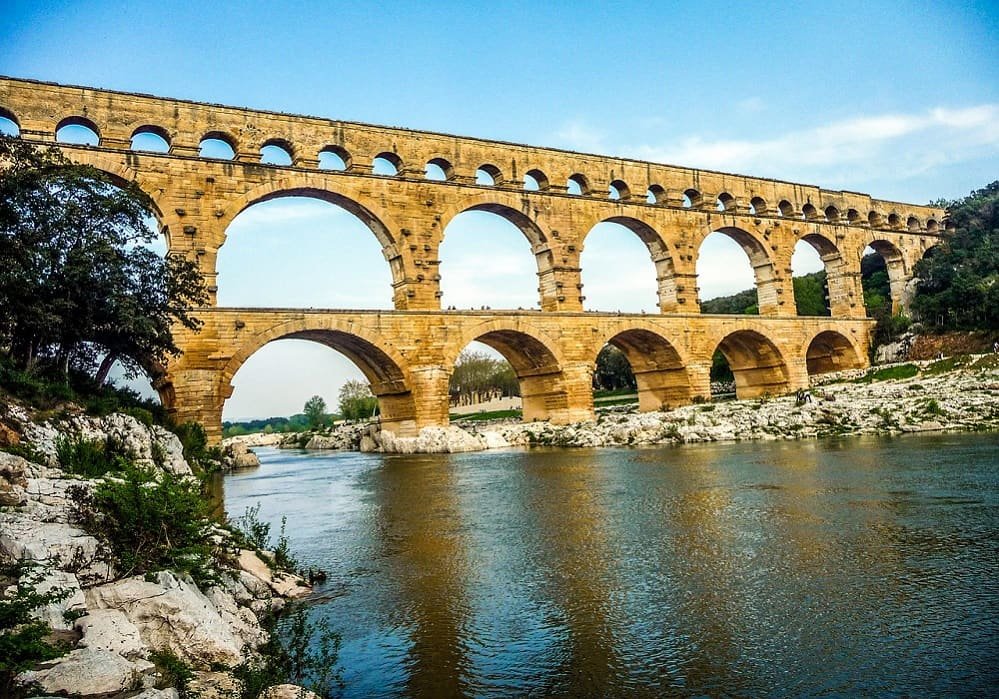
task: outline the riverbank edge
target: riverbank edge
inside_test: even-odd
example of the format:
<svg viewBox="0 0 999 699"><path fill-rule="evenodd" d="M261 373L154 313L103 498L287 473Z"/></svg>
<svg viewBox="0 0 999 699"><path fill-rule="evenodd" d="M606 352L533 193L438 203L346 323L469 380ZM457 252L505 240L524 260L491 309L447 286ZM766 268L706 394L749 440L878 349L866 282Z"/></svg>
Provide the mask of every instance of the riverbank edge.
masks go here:
<svg viewBox="0 0 999 699"><path fill-rule="evenodd" d="M632 405L599 410L595 421L562 425L543 422L524 423L508 420L486 422L458 421L445 428L424 428L417 437L400 437L371 423L347 424L326 431L285 435L248 435L226 440L226 444L237 442L243 447L268 446L314 450L338 450L389 453L452 453L514 447L610 447L717 442L790 440L868 434L887 435L918 432L963 432L999 430L999 354L975 354L936 360L898 363L815 376L806 401L799 404L795 395L744 400L707 402L660 411L638 413Z"/></svg>
<svg viewBox="0 0 999 699"><path fill-rule="evenodd" d="M68 405L59 416L46 419L20 404L0 403L4 432L0 455L0 563L26 567L0 593L10 597L20 584L41 593L60 591L64 598L33 609L32 617L48 625L52 640L65 644L68 652L18 675L20 685L34 684L43 694L110 699L169 699L239 695L239 682L227 670L253 657L269 638L265 622L292 601L306 596L312 589L300 576L275 568L267 551L242 548L227 524L213 525L209 532L217 581L198 585L189 575L167 569L135 576L124 575L100 540L79 527L73 516L74 489L92 490L105 478L87 478L67 472L60 462L58 445L64 440L114 441L134 457L134 463L156 475L167 474L183 479L195 479L178 437L160 426L144 424L126 414L90 417ZM163 657L172 657L194 672L186 682L177 684L162 665ZM275 687L267 696L297 696L299 688Z"/></svg>

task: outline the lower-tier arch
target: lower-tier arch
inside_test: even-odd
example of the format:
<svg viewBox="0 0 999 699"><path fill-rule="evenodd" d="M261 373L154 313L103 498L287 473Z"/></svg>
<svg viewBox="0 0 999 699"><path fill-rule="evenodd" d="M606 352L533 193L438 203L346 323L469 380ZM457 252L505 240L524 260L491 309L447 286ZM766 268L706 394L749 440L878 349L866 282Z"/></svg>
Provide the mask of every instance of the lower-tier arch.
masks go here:
<svg viewBox="0 0 999 699"><path fill-rule="evenodd" d="M416 432L416 411L405 359L386 341L376 334L350 324L332 323L312 324L306 318L268 328L247 339L232 355L221 371L216 392L220 413L225 401L232 395L233 388L232 381L241 366L255 353L270 342L286 339L300 339L319 343L344 355L358 367L370 384L371 390L378 400L382 427L403 437Z"/></svg>
<svg viewBox="0 0 999 699"><path fill-rule="evenodd" d="M634 327L617 331L598 346L592 360L595 367L598 352L608 343L621 350L631 367L637 386L640 411L644 412L676 407L690 403L693 399L694 389L687 367L687 362L674 345L660 333L651 329Z"/></svg>
<svg viewBox="0 0 999 699"><path fill-rule="evenodd" d="M809 376L850 369L866 366L862 352L846 335L834 330L824 330L813 336L804 349L807 372Z"/></svg>
<svg viewBox="0 0 999 699"><path fill-rule="evenodd" d="M791 389L789 368L781 351L773 341L757 331L745 329L731 332L719 341L712 349L712 355L716 349L725 356L733 373L736 387L736 395L738 399L749 399L764 396L776 396L788 393Z"/></svg>

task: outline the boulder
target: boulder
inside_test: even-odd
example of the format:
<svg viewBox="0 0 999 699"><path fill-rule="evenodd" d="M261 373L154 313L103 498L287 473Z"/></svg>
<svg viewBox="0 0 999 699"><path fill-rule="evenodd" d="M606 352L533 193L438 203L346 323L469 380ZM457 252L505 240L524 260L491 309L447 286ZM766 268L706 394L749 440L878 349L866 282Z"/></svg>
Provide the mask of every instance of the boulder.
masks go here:
<svg viewBox="0 0 999 699"><path fill-rule="evenodd" d="M58 522L40 522L22 513L1 513L0 518L0 554L15 560L26 559L48 564L56 569L75 571L80 584L84 586L112 578L113 570L104 559L103 550L97 539L70 525Z"/></svg>
<svg viewBox="0 0 999 699"><path fill-rule="evenodd" d="M121 610L113 609L96 609L76 620L75 627L83 633L79 643L81 647L108 651L130 659L148 656L148 649L142 640L138 629Z"/></svg>
<svg viewBox="0 0 999 699"><path fill-rule="evenodd" d="M238 563L241 569L246 575L266 584L275 594L292 599L304 596L311 592L311 587L299 576L283 572L272 571L262 559L253 550L239 550ZM253 591L250 587L244 583L248 590Z"/></svg>
<svg viewBox="0 0 999 699"><path fill-rule="evenodd" d="M51 570L34 586L37 593L42 594L61 591L68 593L65 598L33 610L30 616L45 622L51 628L55 630L69 630L73 628L73 622L66 619L66 614L81 613L86 612L86 603L84 595L75 575L68 572L57 570Z"/></svg>
<svg viewBox="0 0 999 699"><path fill-rule="evenodd" d="M175 577L172 573L164 571L157 574L154 582L141 577L134 577L86 590L87 606L92 609L121 609L138 630L143 643L153 650L169 651L198 668L205 669L217 665L234 666L242 661L245 643L223 618L218 609L191 581Z"/></svg>
<svg viewBox="0 0 999 699"><path fill-rule="evenodd" d="M234 471L260 467L260 461L256 454L249 449L248 445L244 442L232 442L225 446L224 451L224 462L226 470Z"/></svg>
<svg viewBox="0 0 999 699"><path fill-rule="evenodd" d="M42 669L26 672L18 676L18 681L24 684L37 683L43 691L52 694L65 694L75 696L106 695L141 688L143 675L154 668L153 664L142 660L134 662L110 651L88 648L81 648L73 651L66 656L43 664Z"/></svg>
<svg viewBox="0 0 999 699"><path fill-rule="evenodd" d="M179 699L179 694L176 688L161 689L149 688L131 698L132 699Z"/></svg>
<svg viewBox="0 0 999 699"><path fill-rule="evenodd" d="M426 427L421 429L417 437L397 437L393 431L383 430L375 435L374 438L382 452L407 454L416 453L452 453L478 451L485 448L484 440L456 426L447 427Z"/></svg>

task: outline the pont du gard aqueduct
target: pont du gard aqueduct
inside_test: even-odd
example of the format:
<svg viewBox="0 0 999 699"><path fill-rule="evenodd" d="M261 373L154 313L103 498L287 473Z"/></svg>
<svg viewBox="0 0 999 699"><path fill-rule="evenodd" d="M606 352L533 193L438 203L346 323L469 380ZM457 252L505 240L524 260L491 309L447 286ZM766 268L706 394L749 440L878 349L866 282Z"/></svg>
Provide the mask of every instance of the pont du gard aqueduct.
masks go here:
<svg viewBox="0 0 999 699"><path fill-rule="evenodd" d="M872 247L886 261L894 309L904 307L914 264L939 240L944 212L935 208L873 199L867 194L591 154L10 78L0 78L0 115L15 122L23 139L50 145L65 125L83 125L95 133L95 145L59 144L67 157L136 183L151 196L170 251L198 260L211 294L211 306L196 311L204 325L199 334L181 330L176 340L184 353L161 370L153 383L177 420L200 420L214 441L221 438L221 413L239 366L266 343L283 338L309 339L340 351L360 367L380 401L382 426L404 436L448 423L450 374L458 354L471 340L486 343L507 358L520 378L524 420L581 421L593 419L592 377L597 354L607 342L623 350L637 377L640 410L652 410L710 397L709 372L715 350L723 352L733 369L739 398L782 394L807 386L810 374L867 365L871 324L864 307L860 264L865 248ZM309 196L335 203L362 219L380 244L392 277L394 311L217 307L216 258L234 218L253 203L285 196ZM540 310L441 310L438 250L448 221L466 210L490 211L511 221L530 242L537 273ZM589 231L599 222L620 222L643 241L655 265L660 314L584 313L580 258ZM759 316L701 315L695 265L702 240L715 231L729 236L745 250L755 271ZM791 254L798 240L815 247L826 268L830 317L797 317L791 277ZM136 150L132 139L151 132L164 139L163 153ZM206 139L222 140L231 148L232 158L203 157L201 146ZM290 165L262 164L261 149L273 145L286 151ZM391 163L395 174L376 174L373 164L380 159ZM444 176L427 178L429 164Z"/></svg>

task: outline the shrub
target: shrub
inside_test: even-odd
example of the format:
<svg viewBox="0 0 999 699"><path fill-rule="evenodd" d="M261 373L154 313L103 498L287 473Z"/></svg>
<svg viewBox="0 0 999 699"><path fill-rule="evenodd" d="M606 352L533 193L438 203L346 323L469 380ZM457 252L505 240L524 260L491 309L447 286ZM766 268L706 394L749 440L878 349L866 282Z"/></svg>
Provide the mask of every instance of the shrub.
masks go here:
<svg viewBox="0 0 999 699"><path fill-rule="evenodd" d="M14 679L20 672L32 668L40 662L60 657L70 648L52 644L46 640L51 631L47 624L32 617L30 612L51 603L61 601L69 595L69 590L52 590L46 593L38 593L35 588L42 576L25 564L19 564L4 570L0 575L0 589L6 588L13 577L18 580L4 595L0 595L0 696L7 697L18 696Z"/></svg>
<svg viewBox="0 0 999 699"><path fill-rule="evenodd" d="M341 636L331 631L326 620L310 621L305 607L297 605L288 613L270 623L270 640L258 649L258 656L234 668L233 673L242 683L241 699L256 699L265 688L278 684L291 683L306 687L325 697L331 696L334 689L343 685L341 670L336 667L341 643Z"/></svg>
<svg viewBox="0 0 999 699"><path fill-rule="evenodd" d="M194 671L189 665L170 650L163 650L151 652L148 659L157 667L165 686L175 687L180 691L180 695L184 697L187 685L194 676Z"/></svg>
<svg viewBox="0 0 999 699"><path fill-rule="evenodd" d="M270 524L259 519L260 503L251 507L247 507L243 516L230 521L229 523L238 544L243 547L258 550L269 550L270 544Z"/></svg>
<svg viewBox="0 0 999 699"><path fill-rule="evenodd" d="M130 466L133 457L119 440L109 437L105 441L81 439L61 439L56 443L58 461L66 471L89 478L98 478L112 472L121 472Z"/></svg>
<svg viewBox="0 0 999 699"><path fill-rule="evenodd" d="M128 464L118 478L98 482L90 493L84 488L72 488L70 494L74 501L73 518L84 530L98 538L109 550L122 577L158 570L169 569L191 574L196 581L213 581L216 577L208 536L210 527L208 502L195 480L167 473L155 474L151 471Z"/></svg>

